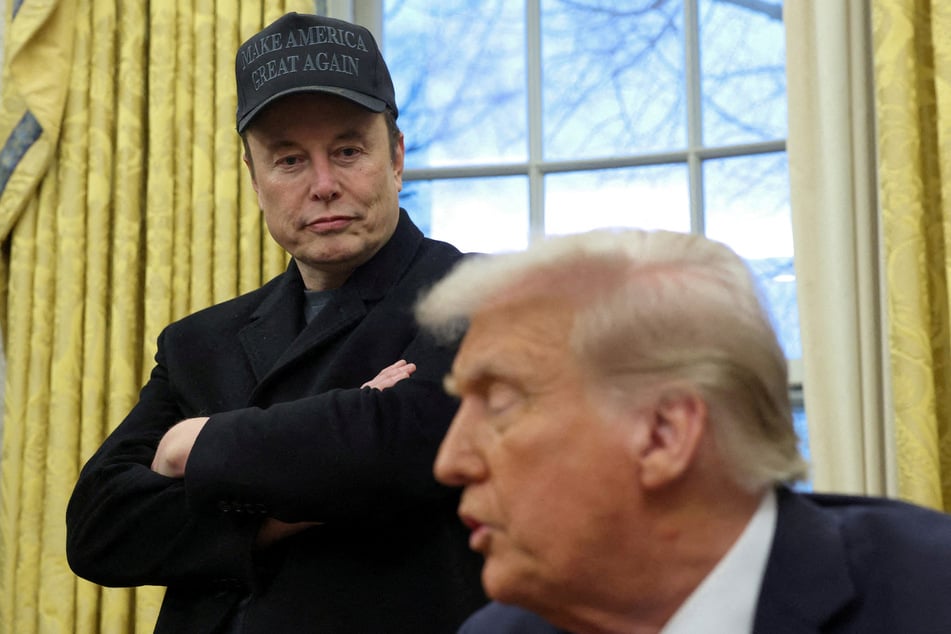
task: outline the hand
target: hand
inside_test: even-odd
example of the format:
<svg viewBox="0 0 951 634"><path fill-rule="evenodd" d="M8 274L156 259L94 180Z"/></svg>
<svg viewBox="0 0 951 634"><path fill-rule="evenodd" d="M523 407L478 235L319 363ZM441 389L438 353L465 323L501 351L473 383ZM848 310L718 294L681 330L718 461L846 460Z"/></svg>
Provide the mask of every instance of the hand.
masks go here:
<svg viewBox="0 0 951 634"><path fill-rule="evenodd" d="M400 360L380 371L377 376L362 385L361 388L369 387L374 389L383 390L393 386L400 381L410 376L416 369L415 363L409 363L404 360Z"/></svg>
<svg viewBox="0 0 951 634"><path fill-rule="evenodd" d="M186 419L169 428L161 440L157 448L156 453L151 465L152 470L167 477L178 478L184 477L187 461L196 439L198 435L208 420L208 416Z"/></svg>
<svg viewBox="0 0 951 634"><path fill-rule="evenodd" d="M264 548L273 544L278 541L303 531L314 526L320 525L323 522L304 522L288 523L272 518L266 518L258 532L255 544L257 548Z"/></svg>

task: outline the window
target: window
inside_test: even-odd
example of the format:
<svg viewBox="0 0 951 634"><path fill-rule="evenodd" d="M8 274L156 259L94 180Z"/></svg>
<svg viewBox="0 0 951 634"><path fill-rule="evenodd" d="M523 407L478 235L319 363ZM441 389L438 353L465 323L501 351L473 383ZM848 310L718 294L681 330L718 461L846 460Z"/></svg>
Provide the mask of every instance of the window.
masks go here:
<svg viewBox="0 0 951 634"><path fill-rule="evenodd" d="M601 226L628 226L700 232L730 245L749 262L761 284L795 377L800 353L786 154L785 54L782 0L383 0L383 46L395 83L407 151L402 203L427 235L455 243L463 251L494 252L523 248L538 236L586 230ZM804 438L804 420L800 398L796 421Z"/></svg>

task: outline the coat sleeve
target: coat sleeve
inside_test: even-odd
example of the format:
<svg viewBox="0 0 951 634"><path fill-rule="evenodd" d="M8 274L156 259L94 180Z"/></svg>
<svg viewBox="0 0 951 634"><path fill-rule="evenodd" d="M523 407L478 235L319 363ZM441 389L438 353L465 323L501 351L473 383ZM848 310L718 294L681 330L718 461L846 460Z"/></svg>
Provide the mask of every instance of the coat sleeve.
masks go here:
<svg viewBox="0 0 951 634"><path fill-rule="evenodd" d="M135 407L83 468L67 509L67 555L72 569L81 577L106 586L195 584L252 587L256 578L253 541L262 520L343 522L367 524L413 512L427 506L451 504L456 492L437 484L432 474L433 459L457 404L443 392L441 382L453 354L419 334L403 352L420 367L413 376L384 391L365 389L337 389L263 408L250 407L212 414L191 452L184 480L164 477L149 469L158 444L168 427L197 412L183 411L168 376L163 333L159 340L156 366Z"/></svg>
<svg viewBox="0 0 951 634"><path fill-rule="evenodd" d="M160 337L155 367L134 408L85 465L69 501L66 514L68 561L75 573L84 578L105 586L166 585L195 581L232 587L242 581L249 582L252 574L249 563L252 544L258 524L243 517L226 517L218 513L204 513L190 508L184 482L159 475L149 468L158 443L167 429L184 417L172 394L164 361L162 338Z"/></svg>
<svg viewBox="0 0 951 634"><path fill-rule="evenodd" d="M386 390L358 389L337 389L298 400L275 404L267 408L249 408L213 415L199 435L186 467L185 483L190 504L206 513L260 512L287 522L304 521L363 523L396 518L428 504L443 504L457 493L435 482L432 470L436 453L458 404L444 392L441 381L451 362L452 350L434 345L426 335L418 335L403 354L420 368L411 377Z"/></svg>

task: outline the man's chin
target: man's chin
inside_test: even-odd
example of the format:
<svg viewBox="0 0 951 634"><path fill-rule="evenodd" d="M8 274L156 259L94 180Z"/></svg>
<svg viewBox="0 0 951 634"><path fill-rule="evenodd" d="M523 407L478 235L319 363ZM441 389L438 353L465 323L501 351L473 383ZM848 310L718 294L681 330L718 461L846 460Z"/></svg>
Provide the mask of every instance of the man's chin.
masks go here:
<svg viewBox="0 0 951 634"><path fill-rule="evenodd" d="M525 601L530 599L526 591L530 584L526 580L525 575L519 574L514 570L490 555L484 563L481 578L483 586L487 595L494 600L509 604L524 605Z"/></svg>
<svg viewBox="0 0 951 634"><path fill-rule="evenodd" d="M372 255L367 255L363 252L358 250L336 250L317 253L307 253L300 257L295 256L295 260L303 266L319 271L338 273L351 271L367 261Z"/></svg>

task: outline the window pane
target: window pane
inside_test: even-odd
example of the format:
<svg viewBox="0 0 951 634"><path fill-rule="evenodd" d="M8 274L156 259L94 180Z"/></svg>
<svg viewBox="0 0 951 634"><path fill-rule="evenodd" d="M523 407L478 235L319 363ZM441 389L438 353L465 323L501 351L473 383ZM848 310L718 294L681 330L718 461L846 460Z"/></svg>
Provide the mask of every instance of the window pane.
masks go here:
<svg viewBox="0 0 951 634"><path fill-rule="evenodd" d="M686 144L683 21L683 1L631 0L627 2L579 2L572 0L542 0L542 51L544 154L546 159L590 158L683 148Z"/></svg>
<svg viewBox="0 0 951 634"><path fill-rule="evenodd" d="M786 138L786 100L784 31L781 0L759 0L755 2L725 2L721 0L700 0L703 135L705 145L710 146L781 139Z"/></svg>
<svg viewBox="0 0 951 634"><path fill-rule="evenodd" d="M801 391L797 391L792 400L793 407L792 411L793 417L793 423L799 439L799 446L800 452L807 463L811 460L811 454L808 441L808 426L806 413L803 404ZM813 489L811 478L797 484L796 489L804 491L810 491Z"/></svg>
<svg viewBox="0 0 951 634"><path fill-rule="evenodd" d="M385 55L395 86L400 126L406 136L406 168L523 162L527 160L527 118L524 3L507 0L439 0L384 0L384 29Z"/></svg>
<svg viewBox="0 0 951 634"><path fill-rule="evenodd" d="M800 443L799 448L804 458L808 461L810 458L809 446L807 440L808 436L807 419L804 407L800 399L799 403L794 401L792 410L794 426L800 439Z"/></svg>
<svg viewBox="0 0 951 634"><path fill-rule="evenodd" d="M703 166L706 230L707 236L728 244L747 260L759 280L786 354L790 358L802 358L793 259L793 244L786 154L784 152L705 161Z"/></svg>
<svg viewBox="0 0 951 634"><path fill-rule="evenodd" d="M489 253L524 249L528 243L528 181L524 176L508 177L414 181L406 184L400 196L401 202L416 223L427 236L452 243L462 251Z"/></svg>
<svg viewBox="0 0 951 634"><path fill-rule="evenodd" d="M793 242L789 204L788 165L785 151L747 156L707 160L703 164L704 197L706 214L706 234L715 239L728 243L743 256L749 258L772 257L793 257Z"/></svg>
<svg viewBox="0 0 951 634"><path fill-rule="evenodd" d="M546 234L577 233L600 227L631 227L690 231L690 221L686 165L664 165L657 166L554 174L546 176L545 185Z"/></svg>

